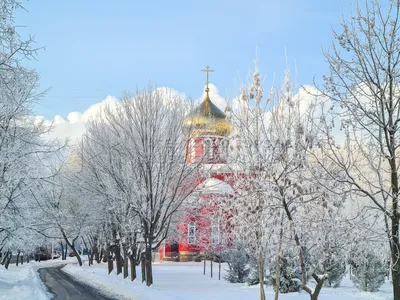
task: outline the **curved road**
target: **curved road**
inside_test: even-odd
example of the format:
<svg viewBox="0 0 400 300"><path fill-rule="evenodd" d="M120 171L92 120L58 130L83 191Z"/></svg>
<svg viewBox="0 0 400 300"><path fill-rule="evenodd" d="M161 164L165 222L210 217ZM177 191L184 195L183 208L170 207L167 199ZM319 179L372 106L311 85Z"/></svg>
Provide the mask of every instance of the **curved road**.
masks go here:
<svg viewBox="0 0 400 300"><path fill-rule="evenodd" d="M55 267L43 268L38 271L41 279L48 289L54 296L52 299L61 300L93 300L97 299L102 300L114 300L114 299L101 295L99 292L77 281L70 276L60 270L65 266L63 265Z"/></svg>

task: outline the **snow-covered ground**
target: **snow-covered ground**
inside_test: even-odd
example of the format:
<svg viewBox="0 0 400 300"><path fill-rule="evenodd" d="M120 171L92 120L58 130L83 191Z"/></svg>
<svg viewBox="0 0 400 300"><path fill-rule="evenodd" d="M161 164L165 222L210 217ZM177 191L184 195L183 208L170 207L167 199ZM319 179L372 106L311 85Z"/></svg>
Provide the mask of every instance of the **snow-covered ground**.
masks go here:
<svg viewBox="0 0 400 300"><path fill-rule="evenodd" d="M82 282L104 291L104 293L119 299L150 300L154 299L163 300L181 300L185 299L200 300L220 299L243 300L259 299L259 293L258 286L247 286L243 284L231 284L222 279L218 281L218 265L214 264L214 278L210 278L210 269L208 263L206 276L202 276L203 263L180 263L166 262L154 264L154 278L155 284L149 288L140 282L140 268L137 268L139 278L134 282L122 279L122 274L116 277L115 270L111 275L107 275L106 263L89 267L86 261L83 267L77 266L75 258L68 258L67 262L59 260L38 262L33 262L17 267L11 264L8 270L0 267L0 299L15 300L48 300L50 295L46 291L45 287L40 280L37 270L43 267L68 263L63 270ZM387 300L392 299L391 287L389 283L384 284L378 293L359 292L348 279L344 279L340 288L323 288L319 300ZM279 299L288 300L308 300L309 296L303 292L280 295ZM266 288L267 299L273 299L273 288Z"/></svg>
<svg viewBox="0 0 400 300"><path fill-rule="evenodd" d="M218 281L218 265L214 265L214 278L210 279L209 268L208 264L206 277L202 275L203 270L202 263L182 263L164 262L154 264L154 285L149 288L140 282L140 268L137 268L138 274L138 279L134 282L130 282L129 278L124 280L121 273L118 277L115 274L107 275L106 264L96 265L90 267L86 264L82 267L72 264L66 266L63 270L77 279L87 284L103 290L106 294L113 295L119 299L150 300L154 299L163 300L182 300L186 299L197 300L223 299L238 300L244 300L259 299L259 291L258 286L247 286L243 284L231 284L222 279ZM323 288L320 296L320 300L388 300L393 298L391 292L391 287L389 283L384 284L378 293L373 293L359 292L347 278L342 282L342 287L336 289L330 288ZM288 300L309 300L309 295L303 292L280 295L279 299ZM273 299L273 292L272 288L266 288L267 299Z"/></svg>
<svg viewBox="0 0 400 300"><path fill-rule="evenodd" d="M39 263L32 261L29 263L25 263L17 267L12 263L7 271L2 265L0 268L0 299L15 300L46 300L50 299L45 286L41 281L37 270L44 267L74 262L76 260L68 259L68 261L55 260L43 261Z"/></svg>

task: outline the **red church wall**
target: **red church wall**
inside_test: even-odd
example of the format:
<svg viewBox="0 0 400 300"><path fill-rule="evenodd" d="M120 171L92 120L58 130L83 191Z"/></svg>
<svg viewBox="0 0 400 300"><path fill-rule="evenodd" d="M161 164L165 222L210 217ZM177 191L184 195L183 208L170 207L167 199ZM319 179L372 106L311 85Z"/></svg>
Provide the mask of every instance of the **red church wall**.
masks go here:
<svg viewBox="0 0 400 300"><path fill-rule="evenodd" d="M220 248L231 244L229 236L231 231L226 226L226 221L230 219L228 214L221 215L220 228L220 238L228 236L221 244L212 244L211 238L212 230L212 219L216 211L219 211L219 201L227 197L220 195L202 195L198 200L198 207L185 212L182 217L181 223L178 226L179 237L177 238L178 242L179 261L185 261L192 260L199 256L205 252L218 252ZM191 136L194 141L194 157L191 157L193 145L188 138L186 148L186 155L185 159L187 163L201 162L211 164L225 164L226 160L221 154L220 144L227 137L213 136L206 137L202 136ZM233 187L234 181L231 173L215 173L210 175L211 177L227 183ZM188 244L188 224L193 221L196 225L196 240L195 244ZM206 138L211 139L213 152L212 157L208 158L204 156L204 141ZM163 253L160 252L160 258L171 257L172 253L170 241L166 243ZM199 185L210 177L198 179L195 183Z"/></svg>
<svg viewBox="0 0 400 300"><path fill-rule="evenodd" d="M221 248L231 245L231 239L229 238L230 232L229 228L226 227L226 222L229 218L228 212L220 217L219 235L221 240L218 244L212 244L211 238L212 232L212 220L215 214L215 212L220 210L219 207L221 199L221 195L202 195L199 201L199 208L189 210L182 218L182 221L178 227L179 235L179 261L186 261L193 260L204 252L219 252ZM194 222L196 226L196 239L195 244L188 244L188 225L190 222Z"/></svg>

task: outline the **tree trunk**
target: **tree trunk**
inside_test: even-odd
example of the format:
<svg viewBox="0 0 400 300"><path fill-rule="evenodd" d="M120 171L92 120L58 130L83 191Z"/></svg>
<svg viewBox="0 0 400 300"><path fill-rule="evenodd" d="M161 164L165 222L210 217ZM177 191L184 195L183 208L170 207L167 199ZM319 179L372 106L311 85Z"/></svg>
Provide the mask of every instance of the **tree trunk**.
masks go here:
<svg viewBox="0 0 400 300"><path fill-rule="evenodd" d="M2 265L4 265L8 257L10 251L8 250L7 252L3 253L3 258L1 264Z"/></svg>
<svg viewBox="0 0 400 300"><path fill-rule="evenodd" d="M12 256L12 253L10 252L5 263L5 268L8 269Z"/></svg>
<svg viewBox="0 0 400 300"><path fill-rule="evenodd" d="M219 267L218 278L220 281L221 277L221 256L220 254L219 261Z"/></svg>
<svg viewBox="0 0 400 300"><path fill-rule="evenodd" d="M142 279L142 283L146 281L146 273L145 252L142 252L141 257L141 267Z"/></svg>
<svg viewBox="0 0 400 300"><path fill-rule="evenodd" d="M123 277L124 279L128 277L129 273L128 275L128 263L129 259L128 258L128 254L124 248L124 258L123 273Z"/></svg>
<svg viewBox="0 0 400 300"><path fill-rule="evenodd" d="M26 260L28 264L30 261L30 254L28 252L27 256L27 260Z"/></svg>
<svg viewBox="0 0 400 300"><path fill-rule="evenodd" d="M82 240L87 251L88 260L89 264L89 266L93 265L93 260L92 253L91 248L92 250L91 246L90 249L87 244L85 239L82 236ZM82 254L83 256L83 252L82 250Z"/></svg>
<svg viewBox="0 0 400 300"><path fill-rule="evenodd" d="M59 242L59 244L61 247L61 253L62 255L61 256L63 261L64 259L64 246L62 242Z"/></svg>
<svg viewBox="0 0 400 300"><path fill-rule="evenodd" d="M16 266L20 265L19 264L20 250L18 250L17 255L16 262Z"/></svg>
<svg viewBox="0 0 400 300"><path fill-rule="evenodd" d="M135 253L133 250L133 252L130 256L129 254L130 265L131 277L131 281L134 281L135 280L137 275L136 272L136 260Z"/></svg>
<svg viewBox="0 0 400 300"><path fill-rule="evenodd" d="M205 251L204 254L204 262L203 271L203 275L205 275L206 269L206 255L207 255Z"/></svg>
<svg viewBox="0 0 400 300"><path fill-rule="evenodd" d="M99 247L97 244L94 249L94 254L93 252L94 258L98 264L101 262L100 251L99 252Z"/></svg>
<svg viewBox="0 0 400 300"><path fill-rule="evenodd" d="M108 260L107 261L108 269L108 274L110 274L113 270L113 260L111 251L111 247L109 246L107 246L107 249L105 251L104 259Z"/></svg>
<svg viewBox="0 0 400 300"><path fill-rule="evenodd" d="M258 267L259 275L260 293L260 300L265 300L264 280L264 262L262 253L260 250L258 257Z"/></svg>
<svg viewBox="0 0 400 300"><path fill-rule="evenodd" d="M108 256L110 249L109 251L107 244L105 247L104 245L102 252L103 250L103 261L102 259L103 263L104 263L108 261Z"/></svg>
<svg viewBox="0 0 400 300"><path fill-rule="evenodd" d="M393 296L393 300L400 300L400 264L399 259L400 255L399 230L399 218L395 214L392 218L391 229L392 244L391 248L392 266L392 274ZM391 201L393 201L393 207L394 211L398 211L397 197Z"/></svg>
<svg viewBox="0 0 400 300"><path fill-rule="evenodd" d="M276 277L275 284L275 295L274 300L278 300L279 296L280 278L279 267L280 269L280 263L282 248L283 230L283 216L281 216L280 229L279 240L279 244L278 251L276 259L276 268L275 272Z"/></svg>
<svg viewBox="0 0 400 300"><path fill-rule="evenodd" d="M146 245L145 253L146 275L146 284L147 286L151 286L153 283L152 264L152 252L151 245Z"/></svg>
<svg viewBox="0 0 400 300"><path fill-rule="evenodd" d="M71 244L68 239L63 232L64 238L67 244L75 254L78 261L79 266L82 266L82 261L80 256L78 252L75 247L74 243L77 238L73 239L73 241Z"/></svg>
<svg viewBox="0 0 400 300"><path fill-rule="evenodd" d="M88 253L89 263L89 265L93 265L94 257L94 255L92 251L92 248L88 249L87 248Z"/></svg>
<svg viewBox="0 0 400 300"><path fill-rule="evenodd" d="M214 258L213 256L210 260L210 278L213 278L213 258Z"/></svg>
<svg viewBox="0 0 400 300"><path fill-rule="evenodd" d="M310 299L313 300L318 300L319 294L323 286L323 285L325 278L319 278L315 273L311 275L317 283L317 284L312 294L310 294Z"/></svg>
<svg viewBox="0 0 400 300"><path fill-rule="evenodd" d="M117 240L118 244L115 244L113 247L114 252L116 260L117 275L118 275L122 273L123 264L122 263L121 248L120 250L119 240Z"/></svg>
<svg viewBox="0 0 400 300"><path fill-rule="evenodd" d="M276 265L275 274L276 278L275 281L275 293L274 300L278 300L279 296L279 282L280 282L279 278L280 274L279 275L280 259L280 251L278 251L278 254L276 258Z"/></svg>
<svg viewBox="0 0 400 300"><path fill-rule="evenodd" d="M98 260L96 259L98 264L103 261L104 253L104 249L105 248L101 247L99 252L100 252L99 258Z"/></svg>
<svg viewBox="0 0 400 300"><path fill-rule="evenodd" d="M21 265L23 265L24 261L24 257L23 253L20 257Z"/></svg>
<svg viewBox="0 0 400 300"><path fill-rule="evenodd" d="M393 294L393 299L396 300L400 300L400 280L399 263L396 261L392 268L392 276ZM394 250L393 252L399 252L395 250Z"/></svg>

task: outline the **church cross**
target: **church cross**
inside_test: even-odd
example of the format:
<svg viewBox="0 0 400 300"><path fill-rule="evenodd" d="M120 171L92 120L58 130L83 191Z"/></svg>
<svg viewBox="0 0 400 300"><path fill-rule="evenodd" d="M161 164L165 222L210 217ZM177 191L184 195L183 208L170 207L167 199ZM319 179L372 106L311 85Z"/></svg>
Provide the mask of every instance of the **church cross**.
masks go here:
<svg viewBox="0 0 400 300"><path fill-rule="evenodd" d="M210 70L210 68L207 64L205 71L204 69L200 71L205 72L206 72L206 92L209 92L209 86L208 88L209 80L209 72L214 72L214 70Z"/></svg>

